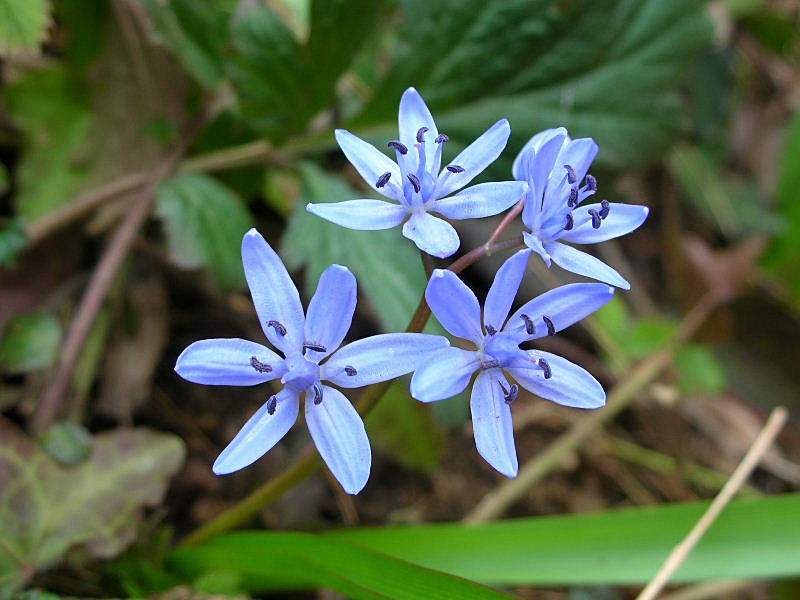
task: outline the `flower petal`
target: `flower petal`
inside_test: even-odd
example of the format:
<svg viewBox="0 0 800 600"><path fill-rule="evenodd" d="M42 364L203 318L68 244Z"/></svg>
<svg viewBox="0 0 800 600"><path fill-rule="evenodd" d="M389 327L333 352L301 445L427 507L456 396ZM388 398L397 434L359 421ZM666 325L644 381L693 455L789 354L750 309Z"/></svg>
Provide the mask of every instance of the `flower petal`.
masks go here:
<svg viewBox="0 0 800 600"><path fill-rule="evenodd" d="M573 229L560 234L559 239L570 242L581 244L597 243L624 235L638 228L646 219L650 210L646 206L618 203L610 203L608 216L601 222L600 227L596 229L592 227L592 219L588 211L592 209L598 211L602 208L600 203L582 206L573 211L573 217L575 224Z"/></svg>
<svg viewBox="0 0 800 600"><path fill-rule="evenodd" d="M567 137L567 130L563 127L558 127L541 131L530 138L523 147L515 158L512 167L512 173L515 180L527 180L530 176L530 172L526 171L530 155L537 153L540 148L546 143L555 137Z"/></svg>
<svg viewBox="0 0 800 600"><path fill-rule="evenodd" d="M304 332L304 315L298 292L280 258L255 229L251 229L245 235L242 242L242 257L244 269L250 291L263 331L272 344L287 354L301 352ZM276 321L285 328L285 336L277 332L275 327L268 326L270 321Z"/></svg>
<svg viewBox="0 0 800 600"><path fill-rule="evenodd" d="M506 181L477 184L446 199L434 201L429 210L437 212L450 219L465 219L480 218L495 215L511 207L524 197L527 187L524 182Z"/></svg>
<svg viewBox="0 0 800 600"><path fill-rule="evenodd" d="M529 232L523 231L523 239L526 246L527 246L539 255L545 262L549 269L551 265L551 260L549 255L545 249L539 236Z"/></svg>
<svg viewBox="0 0 800 600"><path fill-rule="evenodd" d="M446 169L442 170L437 181L433 196L435 198L442 198L465 186L478 175L490 164L496 160L506 146L511 131L508 119L501 119L468 146L448 164L460 166L464 170L458 173L453 173Z"/></svg>
<svg viewBox="0 0 800 600"><path fill-rule="evenodd" d="M532 361L545 359L550 369L551 376L548 380L544 376L544 371L532 362L529 368L512 367L507 369L517 382L527 390L541 397L569 407L592 409L602 407L605 403L605 393L600 383L589 373L581 367L559 356L550 353L539 351L529 351L529 355Z"/></svg>
<svg viewBox="0 0 800 600"><path fill-rule="evenodd" d="M538 230L541 225L542 202L549 176L553 169L556 158L568 137L564 127L553 131L552 136L544 141L536 151L531 153L526 169L527 173L527 181L530 187L523 210L522 217L524 223L533 230Z"/></svg>
<svg viewBox="0 0 800 600"><path fill-rule="evenodd" d="M217 458L212 468L213 472L219 475L231 473L249 465L262 456L281 440L296 421L299 410L299 400L297 394L286 388L275 396L276 403L274 413L269 415L268 402L261 406Z"/></svg>
<svg viewBox="0 0 800 600"><path fill-rule="evenodd" d="M548 326L542 317L546 317L553 323L555 333L564 329L584 318L610 301L614 293L614 288L601 283L575 283L561 286L546 292L526 303L511 316L503 330L517 336L519 343L539 338L548 335ZM534 334L528 334L526 330L526 321L521 317L524 313L534 324Z"/></svg>
<svg viewBox="0 0 800 600"><path fill-rule="evenodd" d="M557 242L548 242L543 245L553 261L561 267L571 272L598 280L623 289L630 289L630 285L618 272L595 257L565 244Z"/></svg>
<svg viewBox="0 0 800 600"><path fill-rule="evenodd" d="M403 235L414 242L420 250L439 258L445 258L456 252L461 244L456 230L447 222L424 212L413 214L403 227Z"/></svg>
<svg viewBox="0 0 800 600"><path fill-rule="evenodd" d="M454 336L470 340L477 344L481 342L483 338L480 316L480 304L472 291L459 278L456 274L449 270L435 269L432 274L425 292L425 298L431 310L445 329Z"/></svg>
<svg viewBox="0 0 800 600"><path fill-rule="evenodd" d="M579 138L570 141L564 145L555 162L552 175L551 180L560 181L564 173L563 167L567 165L572 167L577 177L577 182L582 182L598 152L599 148L593 139L589 138Z"/></svg>
<svg viewBox="0 0 800 600"><path fill-rule="evenodd" d="M518 463L514 441L512 417L510 407L506 401L497 376L501 377L506 389L510 389L508 383L497 369L480 372L473 386L470 402L474 435L478 452L491 466L509 478L517 477Z"/></svg>
<svg viewBox="0 0 800 600"><path fill-rule="evenodd" d="M340 392L334 388L322 385L323 399L318 405L306 393L305 414L309 431L319 453L332 473L348 494L356 494L363 489L369 477L371 465L371 449L362 419L348 399Z"/></svg>
<svg viewBox="0 0 800 600"><path fill-rule="evenodd" d="M409 373L428 360L433 352L449 346L449 341L445 337L418 333L394 333L376 335L353 342L339 349L328 361L323 364L321 378L330 381L339 386L347 388L360 387L395 378ZM346 370L350 366L350 372L356 372L350 376Z"/></svg>
<svg viewBox="0 0 800 600"><path fill-rule="evenodd" d="M287 371L283 359L265 346L250 341L237 338L222 338L201 340L193 343L184 350L176 361L175 370L184 380L206 385L221 385L252 386L281 377ZM262 365L268 365L271 370L266 373L264 368L257 369L253 365L253 357Z"/></svg>
<svg viewBox="0 0 800 600"><path fill-rule="evenodd" d="M377 192L387 197L394 198L390 191L397 187L387 185L377 187L376 182L387 172L391 174L389 181L398 185L402 183L402 177L398 165L386 155L372 145L354 135L347 130L337 129L334 134L341 149L349 161L365 181L369 185Z"/></svg>
<svg viewBox="0 0 800 600"><path fill-rule="evenodd" d="M409 152L406 156L406 167L412 171L417 170L418 160L417 150L413 147L417 144L416 135L421 128L425 127L429 130L424 134L424 146L427 166L432 165L435 157L436 149L439 145L434 141L438 135L438 130L429 109L421 96L415 88L410 87L403 94L400 101L398 117L398 125L400 141L408 148Z"/></svg>
<svg viewBox="0 0 800 600"><path fill-rule="evenodd" d="M483 322L488 332L490 325L497 331L501 330L519 288L522 279L525 274L531 250L520 250L504 262L497 272L486 298L484 309Z"/></svg>
<svg viewBox="0 0 800 600"><path fill-rule="evenodd" d="M440 350L429 356L427 361L416 370L412 378L410 389L412 397L423 402L431 402L449 398L458 394L466 388L474 371L478 369L480 362L476 352L451 347Z"/></svg>
<svg viewBox="0 0 800 600"><path fill-rule="evenodd" d="M340 345L350 327L357 300L357 285L354 275L345 267L335 264L328 267L320 277L317 289L309 304L305 326L305 342L327 348L321 352L310 349L306 349L306 355L312 360L318 362L336 350Z"/></svg>
<svg viewBox="0 0 800 600"><path fill-rule="evenodd" d="M404 206L379 200L365 199L358 199L334 203L306 204L307 211L333 223L350 229L361 230L376 230L392 228L400 224L409 214Z"/></svg>

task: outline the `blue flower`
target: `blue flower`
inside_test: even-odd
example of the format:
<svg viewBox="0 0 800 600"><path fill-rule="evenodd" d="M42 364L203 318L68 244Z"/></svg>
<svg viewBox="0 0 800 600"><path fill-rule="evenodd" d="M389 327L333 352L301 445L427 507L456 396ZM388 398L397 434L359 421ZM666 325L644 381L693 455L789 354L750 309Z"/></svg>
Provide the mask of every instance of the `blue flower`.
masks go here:
<svg viewBox="0 0 800 600"><path fill-rule="evenodd" d="M305 399L305 416L310 433L323 460L348 493L356 494L366 485L371 465L371 450L361 417L340 390L321 383L326 380L342 388L355 388L394 378L410 372L433 351L450 345L444 337L423 334L401 333L377 335L356 341L337 350L350 327L356 303L356 281L351 272L343 266L333 265L324 271L305 316L297 290L279 257L254 228L243 237L242 256L246 277L262 328L271 344L283 354L284 358L261 344L241 339L208 339L193 343L179 356L174 370L187 381L209 385L251 386L280 378L284 389L271 397L247 422L214 463L213 471L218 474L231 473L251 464L274 446L297 420L301 394Z"/></svg>
<svg viewBox="0 0 800 600"><path fill-rule="evenodd" d="M434 315L450 334L470 341L477 349L471 350L449 347L436 351L414 373L411 383L411 396L423 402L437 401L456 395L466 388L474 372L479 372L472 389L470 405L477 450L489 464L508 477L516 477L518 465L514 442L510 405L517 397L520 386L539 396L569 407L598 408L605 404L605 393L600 384L584 369L556 355L544 351L519 349L521 343L554 334L585 317L608 302L613 296L614 288L601 283L579 283L562 286L547 292L528 302L506 320L524 274L531 251L522 250L510 257L500 268L488 293L481 322L481 308L475 295L452 271L435 269L424 295ZM509 383L506 373L511 375L516 383Z"/></svg>
<svg viewBox="0 0 800 600"><path fill-rule="evenodd" d="M397 163L373 146L345 130L335 130L336 139L347 158L368 184L379 193L400 203L371 199L359 199L336 203L308 204L307 211L339 225L356 230L374 230L391 228L404 222L403 235L413 241L424 252L442 258L452 255L460 246L458 234L448 222L430 214L434 212L450 219L479 218L498 214L519 201L525 193L526 184L515 181L484 183L470 187L451 197L446 197L465 186L497 158L505 147L511 131L507 119L501 119L459 154L441 170L442 150L449 136L439 133L429 110L419 93L413 88L408 88L401 98L398 118L400 139L387 143L396 153Z"/></svg>
<svg viewBox="0 0 800 600"><path fill-rule="evenodd" d="M533 136L522 149L514 161L512 170L514 179L527 182L529 187L522 214L523 223L531 230L523 234L526 245L540 255L550 268L551 260L566 270L626 289L630 288L629 283L615 270L593 256L560 242L564 241L580 244L602 242L628 233L639 227L648 216L649 210L644 206L613 203L607 201L581 206L584 200L595 194L597 187L596 179L587 172L599 148L591 138L571 139L563 127L543 131Z"/></svg>

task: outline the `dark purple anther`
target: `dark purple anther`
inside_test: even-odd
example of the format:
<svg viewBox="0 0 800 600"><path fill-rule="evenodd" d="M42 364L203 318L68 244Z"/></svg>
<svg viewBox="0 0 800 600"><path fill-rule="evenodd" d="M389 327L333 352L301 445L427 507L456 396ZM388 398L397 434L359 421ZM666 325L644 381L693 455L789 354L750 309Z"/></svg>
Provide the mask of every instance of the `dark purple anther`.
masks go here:
<svg viewBox="0 0 800 600"><path fill-rule="evenodd" d="M416 140L419 144L424 142L424 134L430 129L426 127L420 127L416 134Z"/></svg>
<svg viewBox="0 0 800 600"><path fill-rule="evenodd" d="M375 185L375 187L380 188L386 185L390 179L391 175L391 172L385 172L380 176Z"/></svg>
<svg viewBox="0 0 800 600"><path fill-rule="evenodd" d="M567 178L569 183L574 185L577 181L577 176L575 171L573 167L569 165L564 165L564 167L567 172Z"/></svg>
<svg viewBox="0 0 800 600"><path fill-rule="evenodd" d="M547 316L543 314L542 319L547 327L548 335L552 336L556 334L556 329L552 320Z"/></svg>
<svg viewBox="0 0 800 600"><path fill-rule="evenodd" d="M602 219L600 213L595 209L588 209L589 216L590 214L592 218L592 227L595 229L599 229L601 225Z"/></svg>
<svg viewBox="0 0 800 600"><path fill-rule="evenodd" d="M529 335L533 335L535 331L535 327L533 322L527 314L523 314L519 316L525 322L526 333Z"/></svg>
<svg viewBox="0 0 800 600"><path fill-rule="evenodd" d="M485 370L492 368L496 368L500 367L500 362L496 360L492 360L488 361L482 361L481 364L481 368Z"/></svg>
<svg viewBox="0 0 800 600"><path fill-rule="evenodd" d="M407 147L399 141L394 140L387 143L387 146L396 150L402 155L406 155L408 151Z"/></svg>
<svg viewBox="0 0 800 600"><path fill-rule="evenodd" d="M268 400L266 404L267 411L269 415L273 415L275 413L277 405L277 400L276 396L271 396Z"/></svg>
<svg viewBox="0 0 800 600"><path fill-rule="evenodd" d="M538 364L542 369L544 374L544 378L549 380L552 376L552 372L548 362L544 359L538 359Z"/></svg>
<svg viewBox="0 0 800 600"><path fill-rule="evenodd" d="M261 362L253 355L250 360L251 365L257 372L262 373L268 373L272 371L272 367L269 365Z"/></svg>
<svg viewBox="0 0 800 600"><path fill-rule="evenodd" d="M587 188L594 193L597 189L597 183L596 179L593 175L589 174L588 174L585 179Z"/></svg>
<svg viewBox="0 0 800 600"><path fill-rule="evenodd" d="M435 143L439 144L444 143L449 141L449 137L446 134L442 133L435 138Z"/></svg>
<svg viewBox="0 0 800 600"><path fill-rule="evenodd" d="M413 174L408 174L407 177L408 179L411 183L416 193L419 193L421 189L421 185L419 180L417 176Z"/></svg>
<svg viewBox="0 0 800 600"><path fill-rule="evenodd" d="M571 208L577 205L578 203L578 190L575 188L571 188L570 191L570 195L568 201L568 206Z"/></svg>
<svg viewBox="0 0 800 600"><path fill-rule="evenodd" d="M276 332L282 336L285 336L287 332L286 328L279 322L275 320L270 320L267 325L270 327L274 328Z"/></svg>
<svg viewBox="0 0 800 600"><path fill-rule="evenodd" d="M311 350L318 352L325 352L327 351L326 347L320 344L313 342L307 342L303 344L303 348Z"/></svg>
<svg viewBox="0 0 800 600"><path fill-rule="evenodd" d="M495 335L496 331L496 329L491 325L486 325L486 330L488 335L492 336Z"/></svg>
<svg viewBox="0 0 800 600"><path fill-rule="evenodd" d="M605 219L608 215L610 211L610 203L609 201L605 199L601 201L601 208L599 212L601 219Z"/></svg>
<svg viewBox="0 0 800 600"><path fill-rule="evenodd" d="M465 170L464 168L458 165L447 165L446 168L449 172L457 174L460 173L464 172Z"/></svg>
<svg viewBox="0 0 800 600"><path fill-rule="evenodd" d="M519 388L517 384L511 384L510 388L507 392L503 388L505 404L510 405L518 398Z"/></svg>
<svg viewBox="0 0 800 600"><path fill-rule="evenodd" d="M344 371L348 376L352 377L357 375L357 370L353 367L348 365L344 367Z"/></svg>
<svg viewBox="0 0 800 600"><path fill-rule="evenodd" d="M319 405L322 402L323 398L323 394L322 390L319 386L315 385L313 387L314 393L314 397L313 401L315 405Z"/></svg>
<svg viewBox="0 0 800 600"><path fill-rule="evenodd" d="M566 218L566 223L563 230L567 231L572 230L574 226L574 221L573 216L571 213L567 213Z"/></svg>

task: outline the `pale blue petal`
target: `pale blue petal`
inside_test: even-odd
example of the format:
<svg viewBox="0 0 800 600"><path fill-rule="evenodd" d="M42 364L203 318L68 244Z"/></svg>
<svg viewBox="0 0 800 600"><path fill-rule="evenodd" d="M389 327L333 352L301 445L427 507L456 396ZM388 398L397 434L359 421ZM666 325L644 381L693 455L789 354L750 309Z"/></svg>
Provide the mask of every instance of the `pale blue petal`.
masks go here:
<svg viewBox="0 0 800 600"><path fill-rule="evenodd" d="M328 267L321 275L316 291L309 304L305 326L305 339L307 343L327 348L321 352L310 349L306 349L306 356L311 360L318 362L336 350L340 345L350 327L357 300L357 286L355 276L345 267L335 264Z"/></svg>
<svg viewBox="0 0 800 600"><path fill-rule="evenodd" d="M490 325L497 331L501 330L519 288L522 279L525 274L531 250L520 250L505 261L496 274L485 301L483 322L488 331Z"/></svg>
<svg viewBox="0 0 800 600"><path fill-rule="evenodd" d="M622 236L638 228L646 219L650 210L646 206L618 203L610 203L608 216L601 223L600 227L595 230L592 226L592 219L588 211L592 209L600 211L602 205L598 203L579 207L573 211L574 226L573 230L561 232L559 239L570 242L581 244L597 243Z"/></svg>
<svg viewBox="0 0 800 600"><path fill-rule="evenodd" d="M323 400L318 404L314 404L311 392L306 394L305 413L308 429L320 455L329 469L348 494L356 494L363 489L369 477L371 465L371 449L362 419L348 399L339 391L334 388L322 385Z"/></svg>
<svg viewBox="0 0 800 600"><path fill-rule="evenodd" d="M555 162L553 173L553 177L559 181L564 172L563 167L567 165L571 166L575 171L577 178L577 182L582 182L598 152L598 145L590 138L579 138L570 141L564 145Z"/></svg>
<svg viewBox="0 0 800 600"><path fill-rule="evenodd" d="M398 199L392 193L402 182L402 177L398 165L385 154L373 146L346 130L338 129L334 132L336 139L344 154L361 176L374 190L383 195L391 198ZM391 186L387 185L379 188L376 184L383 174L387 172L391 173L390 182L396 185Z"/></svg>
<svg viewBox="0 0 800 600"><path fill-rule="evenodd" d="M266 347L250 341L237 338L224 338L220 339L208 339L195 342L186 348L177 359L175 370L185 380L206 385L219 385L252 386L281 377L286 371L283 359ZM253 356L262 365L268 365L272 370L268 372L261 372L254 367L252 362Z"/></svg>
<svg viewBox="0 0 800 600"><path fill-rule="evenodd" d="M618 272L595 257L565 244L557 242L549 242L544 244L545 249L556 264L568 271L598 280L623 289L630 289L630 285Z"/></svg>
<svg viewBox="0 0 800 600"><path fill-rule="evenodd" d="M333 223L350 229L361 230L376 230L392 228L400 224L408 215L407 209L401 205L391 203L379 200L365 199L358 199L334 203L307 204L307 211Z"/></svg>
<svg viewBox="0 0 800 600"><path fill-rule="evenodd" d="M249 419L235 437L222 452L216 460L212 468L213 472L219 475L231 473L249 465L262 456L281 440L296 421L299 410L299 400L297 394L285 388L275 396L276 402L274 414L270 415L266 403Z"/></svg>
<svg viewBox="0 0 800 600"><path fill-rule="evenodd" d="M506 402L497 377L501 378L505 389L509 389L508 383L497 369L479 372L473 386L470 403L475 442L478 452L491 466L504 475L511 478L516 477L518 469L518 461L514 441L512 417L510 407Z"/></svg>
<svg viewBox="0 0 800 600"><path fill-rule="evenodd" d="M523 305L512 315L503 331L511 333L521 341L536 339L548 335L548 328L542 316L546 316L552 321L556 333L581 320L610 301L614 293L614 288L601 283L575 283L561 286L544 293ZM533 334L527 334L523 314L528 315L535 327Z"/></svg>
<svg viewBox="0 0 800 600"><path fill-rule="evenodd" d="M548 268L551 266L551 260L540 239L537 235L529 232L523 232L523 237L524 243L544 260Z"/></svg>
<svg viewBox="0 0 800 600"><path fill-rule="evenodd" d="M257 314L265 334L271 343L286 354L302 351L304 323L304 315L298 292L280 258L255 229L251 229L245 235L242 242L242 257L245 274ZM286 335L282 336L274 327L267 326L270 321L278 321L286 330Z"/></svg>
<svg viewBox="0 0 800 600"><path fill-rule="evenodd" d="M353 342L341 348L323 364L321 378L345 388L356 388L396 378L411 372L428 359L432 353L449 346L449 342L445 337L418 333L392 333L376 335ZM351 373L355 370L355 374L349 375L346 370L348 366Z"/></svg>
<svg viewBox="0 0 800 600"><path fill-rule="evenodd" d="M531 155L536 153L542 145L556 136L567 137L567 130L563 127L553 128L542 131L536 134L528 140L516 157L512 165L512 173L515 180L525 180L529 178L529 174L526 171L526 166Z"/></svg>
<svg viewBox="0 0 800 600"><path fill-rule="evenodd" d="M433 163L438 144L434 141L438 135L438 131L430 111L421 96L414 87L410 87L403 94L400 101L398 117L398 125L400 140L408 149L408 153L405 157L407 163L406 167L412 171L416 170L418 163L418 153L415 147L417 143L416 135L420 128L427 126L428 130L424 135L424 146L427 166L429 171Z"/></svg>
<svg viewBox="0 0 800 600"><path fill-rule="evenodd" d="M423 402L431 402L449 398L458 394L464 390L468 384L472 375L480 366L480 361L476 352L451 347L440 350L429 356L427 361L417 368L412 378L410 389L412 397Z"/></svg>
<svg viewBox="0 0 800 600"><path fill-rule="evenodd" d="M424 212L413 214L410 219L404 224L402 231L404 236L414 242L419 249L433 256L440 258L445 258L456 252L461 244L456 230L448 222Z"/></svg>
<svg viewBox="0 0 800 600"><path fill-rule="evenodd" d="M546 185L558 154L568 136L563 128L559 130L554 130L554 134L542 144L535 153L531 153L526 170L528 174L527 179L530 189L523 212L523 222L528 223L532 229L538 229L541 225L542 203Z"/></svg>
<svg viewBox="0 0 800 600"><path fill-rule="evenodd" d="M481 327L480 304L472 291L459 278L456 274L449 270L435 269L432 274L425 292L425 297L430 309L445 329L454 336L470 340L478 344L483 338L483 332Z"/></svg>
<svg viewBox="0 0 800 600"><path fill-rule="evenodd" d="M501 119L474 141L447 164L461 166L465 171L458 173L452 173L445 168L438 177L433 197L442 198L465 186L478 175L490 164L496 160L506 146L510 133L510 126L507 119Z"/></svg>
<svg viewBox="0 0 800 600"><path fill-rule="evenodd" d="M495 215L509 208L518 202L524 197L527 186L524 182L508 181L504 182L493 182L478 184L448 198L434 201L429 210L437 212L450 219L464 219L481 218Z"/></svg>
<svg viewBox="0 0 800 600"><path fill-rule="evenodd" d="M527 390L541 397L565 406L578 408L595 409L601 407L605 404L605 393L600 383L589 373L584 369L559 356L550 353L539 351L530 351L529 355L532 361L537 361L541 358L546 360L550 368L552 376L548 380L544 376L544 372L532 362L530 368L521 368L515 367L507 369L517 382Z"/></svg>

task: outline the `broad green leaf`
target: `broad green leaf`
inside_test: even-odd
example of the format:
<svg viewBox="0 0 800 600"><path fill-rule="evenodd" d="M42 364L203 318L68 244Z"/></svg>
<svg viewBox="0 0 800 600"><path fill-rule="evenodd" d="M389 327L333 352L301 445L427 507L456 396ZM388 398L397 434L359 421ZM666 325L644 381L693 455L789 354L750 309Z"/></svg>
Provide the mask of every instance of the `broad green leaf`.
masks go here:
<svg viewBox="0 0 800 600"><path fill-rule="evenodd" d="M118 553L134 539L144 505L156 505L163 496L168 481L181 465L184 455L183 443L175 436L142 429L120 429L97 435L89 458L78 466L69 468L62 467L10 422L0 420L0 523L3 543L0 547L0 591L20 585L36 571L51 566L60 560L69 549L79 546L94 557L108 558Z"/></svg>
<svg viewBox="0 0 800 600"><path fill-rule="evenodd" d="M477 526L452 524L343 530L326 535L328 539L349 542L417 564L492 585L643 584L653 576L674 546L681 541L705 510L707 502L622 509L593 514L517 519ZM684 582L723 578L772 578L798 576L800 569L800 493L759 499L734 501L707 532L674 577L675 582ZM230 543L225 538L216 540L219 544Z"/></svg>
<svg viewBox="0 0 800 600"><path fill-rule="evenodd" d="M22 220L18 218L14 218L4 226L0 226L0 267L12 267L16 266L19 255L27 243L27 237Z"/></svg>
<svg viewBox="0 0 800 600"><path fill-rule="evenodd" d="M186 268L207 267L218 285L224 289L235 289L244 287L245 283L240 253L242 235L251 227L252 218L240 198L231 190L209 176L201 174L182 174L161 183L156 192L157 214L164 222L171 256L176 263Z"/></svg>
<svg viewBox="0 0 800 600"><path fill-rule="evenodd" d="M79 464L88 458L91 452L93 441L91 434L83 427L75 423L65 421L54 424L41 435L40 443L44 451L62 465L67 466L73 466Z"/></svg>
<svg viewBox="0 0 800 600"><path fill-rule="evenodd" d="M179 549L170 558L169 564L184 577L194 578L213 571L227 571L242 574L242 586L252 593L280 590L319 587L330 588L356 600L381 600L388 598L399 600L431 600L456 598L460 600L505 598L509 596L469 581L395 559L383 554L344 542L310 534L245 532L227 535L200 547Z"/></svg>
<svg viewBox="0 0 800 600"><path fill-rule="evenodd" d="M10 372L19 373L34 371L48 366L55 361L62 335L62 331L59 321L52 315L41 313L20 315L8 323L0 339L0 369Z"/></svg>
<svg viewBox="0 0 800 600"><path fill-rule="evenodd" d="M726 375L724 367L717 358L711 347L700 344L691 344L681 348L676 354L676 364L679 374L679 388L684 395L699 394L710 394L719 393L726 385Z"/></svg>
<svg viewBox="0 0 800 600"><path fill-rule="evenodd" d="M35 47L42 41L50 22L50 2L46 0L0 0L0 55L11 51Z"/></svg>

